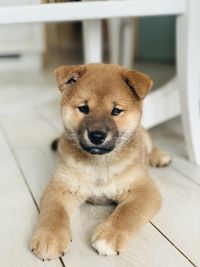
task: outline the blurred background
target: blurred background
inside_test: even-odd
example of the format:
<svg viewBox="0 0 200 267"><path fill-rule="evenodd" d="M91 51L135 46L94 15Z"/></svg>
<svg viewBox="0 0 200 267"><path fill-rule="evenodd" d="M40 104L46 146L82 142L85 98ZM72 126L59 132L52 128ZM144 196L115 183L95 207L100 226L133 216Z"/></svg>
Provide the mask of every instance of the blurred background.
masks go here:
<svg viewBox="0 0 200 267"><path fill-rule="evenodd" d="M82 22L69 22L65 23L32 24L10 25L0 25L0 73L5 75L11 71L16 72L43 72L43 79L49 78L48 72L53 79L52 70L62 64L75 64L84 63L82 26ZM153 76L155 83L155 87L162 82L166 81L174 74L175 48L175 18L172 16L164 16L160 17L148 17L134 18L134 48L132 62L132 67L143 71ZM109 41L107 20L103 20L103 62L109 62ZM14 0L12 1L1 1L0 5L18 5L31 4L32 1L23 0L21 1ZM61 2L65 1L47 1L41 1L46 3ZM159 75L156 74L159 70Z"/></svg>

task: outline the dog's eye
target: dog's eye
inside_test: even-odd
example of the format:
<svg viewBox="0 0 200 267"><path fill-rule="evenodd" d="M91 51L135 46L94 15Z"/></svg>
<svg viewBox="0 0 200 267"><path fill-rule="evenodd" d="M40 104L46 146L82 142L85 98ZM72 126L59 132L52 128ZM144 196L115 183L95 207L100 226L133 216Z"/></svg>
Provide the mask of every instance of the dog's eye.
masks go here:
<svg viewBox="0 0 200 267"><path fill-rule="evenodd" d="M89 108L87 104L86 104L82 106L79 106L78 108L81 113L88 114L89 112Z"/></svg>
<svg viewBox="0 0 200 267"><path fill-rule="evenodd" d="M116 107L114 107L111 113L113 116L117 116L118 115L122 112L123 112L123 110Z"/></svg>

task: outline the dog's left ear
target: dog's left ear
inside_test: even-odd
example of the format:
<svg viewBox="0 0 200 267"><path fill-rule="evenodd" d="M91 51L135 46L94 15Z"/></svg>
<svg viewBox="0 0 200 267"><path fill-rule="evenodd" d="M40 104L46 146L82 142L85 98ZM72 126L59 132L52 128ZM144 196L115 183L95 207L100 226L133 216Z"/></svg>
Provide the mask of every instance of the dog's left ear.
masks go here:
<svg viewBox="0 0 200 267"><path fill-rule="evenodd" d="M80 77L84 74L85 70L85 66L83 65L73 65L69 66L67 65L63 65L65 66L61 66L56 69L55 72L57 84L61 92L65 91L64 90L69 88L77 82Z"/></svg>
<svg viewBox="0 0 200 267"><path fill-rule="evenodd" d="M153 82L150 77L140 72L139 72L132 70L124 69L123 76L123 78L126 83L136 96L142 101L150 90L153 84Z"/></svg>

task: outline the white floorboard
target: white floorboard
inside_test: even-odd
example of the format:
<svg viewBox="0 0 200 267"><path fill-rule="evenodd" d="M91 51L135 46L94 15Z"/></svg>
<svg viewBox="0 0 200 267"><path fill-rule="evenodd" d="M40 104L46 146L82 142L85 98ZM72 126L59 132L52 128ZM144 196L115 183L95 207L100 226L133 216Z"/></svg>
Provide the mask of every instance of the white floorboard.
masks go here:
<svg viewBox="0 0 200 267"><path fill-rule="evenodd" d="M186 179L178 173L169 167L170 168L160 169L159 170L153 169L151 171L158 185L162 195L163 199L163 205L161 210L157 217L152 221L187 257L194 263L198 266L200 266L199 250L200 240L200 232L199 228L200 216L200 187L190 181L191 180Z"/></svg>
<svg viewBox="0 0 200 267"><path fill-rule="evenodd" d="M42 90L36 90L34 85L30 86L30 85L26 87L26 90L20 90L16 85L14 86L8 86L1 89L0 108L0 117L4 116L5 117L10 115L14 115L21 112L26 112L33 108L37 109L37 108L42 106L54 99L58 96L58 91L53 88L50 90L46 90L43 88L38 88Z"/></svg>
<svg viewBox="0 0 200 267"><path fill-rule="evenodd" d="M14 157L6 140L1 127L0 129L0 146L1 150L0 155L0 222L1 225L0 230L0 266L5 267L10 267L14 266L19 267L41 267L43 266L60 267L61 263L57 260L53 262L46 262L44 263L32 255L29 248L31 235L35 226L38 213L33 201L17 165Z"/></svg>

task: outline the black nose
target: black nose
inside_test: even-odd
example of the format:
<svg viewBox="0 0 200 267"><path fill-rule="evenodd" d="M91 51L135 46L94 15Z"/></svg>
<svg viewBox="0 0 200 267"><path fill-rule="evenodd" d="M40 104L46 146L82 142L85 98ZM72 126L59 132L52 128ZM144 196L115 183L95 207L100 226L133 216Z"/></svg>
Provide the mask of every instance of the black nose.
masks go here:
<svg viewBox="0 0 200 267"><path fill-rule="evenodd" d="M101 131L92 131L90 132L89 132L88 136L90 141L94 144L97 145L99 145L103 143L106 137L106 133Z"/></svg>

